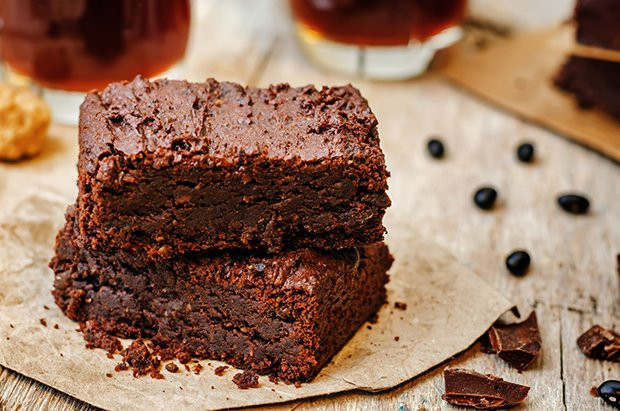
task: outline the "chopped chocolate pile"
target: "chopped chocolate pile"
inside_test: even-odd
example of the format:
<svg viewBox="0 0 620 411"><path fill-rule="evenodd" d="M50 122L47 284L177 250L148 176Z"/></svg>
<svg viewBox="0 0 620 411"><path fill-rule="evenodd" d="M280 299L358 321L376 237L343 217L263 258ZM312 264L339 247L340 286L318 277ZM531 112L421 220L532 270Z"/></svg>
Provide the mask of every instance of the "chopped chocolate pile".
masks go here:
<svg viewBox="0 0 620 411"><path fill-rule="evenodd" d="M223 376L225 371L230 367L226 366L218 366L214 371L215 375L218 376Z"/></svg>
<svg viewBox="0 0 620 411"><path fill-rule="evenodd" d="M488 335L491 346L498 355L501 358L515 368L521 371L525 369L534 361L541 349L541 340L538 327L536 313L532 312L526 320L520 323L510 324L495 324L488 330Z"/></svg>
<svg viewBox="0 0 620 411"><path fill-rule="evenodd" d="M442 398L450 404L455 405L473 407L479 409L489 409L517 405L525 400L529 391L529 387L505 381L498 377L491 375L484 375L471 370L451 368L444 369L445 393Z"/></svg>
<svg viewBox="0 0 620 411"><path fill-rule="evenodd" d="M577 340L577 345L584 354L589 357L602 360L607 360L615 362L620 362L620 335L611 330L602 327L598 325L593 325L590 329L580 336Z"/></svg>
<svg viewBox="0 0 620 411"><path fill-rule="evenodd" d="M151 353L142 339L137 339L131 343L129 347L122 351L123 360L127 365L133 369L133 376L150 375L154 378L158 378L160 361L157 357Z"/></svg>
<svg viewBox="0 0 620 411"><path fill-rule="evenodd" d="M90 320L79 324L81 331L86 342L86 348L102 348L110 354L114 354L123 350L121 342L118 338L108 334L100 327L96 321Z"/></svg>
<svg viewBox="0 0 620 411"><path fill-rule="evenodd" d="M233 382L237 385L239 389L245 389L254 388L258 387L258 375L254 372L250 370L246 370L241 373L237 373L233 378Z"/></svg>

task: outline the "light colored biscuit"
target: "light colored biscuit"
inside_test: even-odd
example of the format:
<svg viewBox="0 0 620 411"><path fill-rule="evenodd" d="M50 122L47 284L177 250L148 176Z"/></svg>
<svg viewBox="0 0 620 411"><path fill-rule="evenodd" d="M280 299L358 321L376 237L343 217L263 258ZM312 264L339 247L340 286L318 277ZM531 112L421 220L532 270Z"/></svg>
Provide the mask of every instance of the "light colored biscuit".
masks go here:
<svg viewBox="0 0 620 411"><path fill-rule="evenodd" d="M28 89L7 84L0 84L0 160L8 160L13 161L36 155L42 148L50 122L50 111L45 101Z"/></svg>

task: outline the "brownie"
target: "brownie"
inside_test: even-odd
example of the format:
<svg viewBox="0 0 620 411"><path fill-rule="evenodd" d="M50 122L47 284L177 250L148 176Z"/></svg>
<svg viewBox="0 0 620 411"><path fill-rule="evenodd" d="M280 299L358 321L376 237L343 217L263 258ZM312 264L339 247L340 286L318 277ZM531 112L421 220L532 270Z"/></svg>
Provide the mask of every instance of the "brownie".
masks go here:
<svg viewBox="0 0 620 411"><path fill-rule="evenodd" d="M242 369L249 369L262 374L271 374L288 381L306 381L312 379L355 332L385 301L388 277L386 273L392 262L388 249L382 242L358 248L335 251L319 251L308 249L289 250L275 255L263 255L259 253L223 252L212 255L185 255L170 259L161 258L149 259L139 254L121 250L114 254L80 246L75 220L75 210L71 208L67 215L67 223L56 239L56 254L49 266L56 272L53 294L59 307L70 319L82 323L96 324L108 334L132 338L148 338L157 347L173 352L177 358L195 357L221 360Z"/></svg>
<svg viewBox="0 0 620 411"><path fill-rule="evenodd" d="M583 44L612 49L620 50L620 30L617 28L620 21L620 1L616 0L578 0L575 9L575 18L577 29L576 34L578 42Z"/></svg>
<svg viewBox="0 0 620 411"><path fill-rule="evenodd" d="M312 86L295 88L282 84L262 89L208 79L205 83L165 80L149 81L138 77L129 83L112 83L102 91L88 94L80 110L78 175L79 232L96 249L125 249L163 254L234 249L278 251L297 248L342 249L381 241L385 230L381 220L390 201L386 193L388 175L377 131L377 120L359 91L351 86L316 89Z"/></svg>
<svg viewBox="0 0 620 411"><path fill-rule="evenodd" d="M600 60L596 60L582 57L571 56L561 69L555 79L555 83L561 88L572 93L576 96L578 104L583 108L588 108L597 107L620 120L620 63Z"/></svg>

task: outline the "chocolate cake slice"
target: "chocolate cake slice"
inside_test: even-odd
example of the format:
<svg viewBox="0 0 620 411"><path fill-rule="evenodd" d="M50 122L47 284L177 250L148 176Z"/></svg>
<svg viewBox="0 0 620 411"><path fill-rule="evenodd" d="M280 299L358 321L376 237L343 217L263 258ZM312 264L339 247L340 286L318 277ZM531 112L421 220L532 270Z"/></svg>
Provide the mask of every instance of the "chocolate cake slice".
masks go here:
<svg viewBox="0 0 620 411"><path fill-rule="evenodd" d="M81 246L75 222L75 208L70 208L67 214L67 223L56 239L56 254L49 266L56 272L53 294L58 305L70 319L82 323L88 321L90 329L95 325L108 334L124 337L151 339L157 348L166 350L179 358L195 357L222 360L240 368L273 375L289 381L307 381L313 378L355 332L385 301L388 277L386 273L393 261L386 246L381 242L362 247L336 251L293 250L274 255L237 252L150 259L141 254L123 251L108 253Z"/></svg>
<svg viewBox="0 0 620 411"><path fill-rule="evenodd" d="M205 83L165 80L149 81L138 77L130 83L112 83L104 91L89 93L81 107L79 131L79 226L81 235L96 249L123 249L162 254L234 249L278 251L299 248L340 249L381 242L385 230L382 224L383 215L390 202L386 192L388 174L379 142L376 119L360 92L351 86L316 89L312 86L296 88L283 84L262 89L208 79Z"/></svg>

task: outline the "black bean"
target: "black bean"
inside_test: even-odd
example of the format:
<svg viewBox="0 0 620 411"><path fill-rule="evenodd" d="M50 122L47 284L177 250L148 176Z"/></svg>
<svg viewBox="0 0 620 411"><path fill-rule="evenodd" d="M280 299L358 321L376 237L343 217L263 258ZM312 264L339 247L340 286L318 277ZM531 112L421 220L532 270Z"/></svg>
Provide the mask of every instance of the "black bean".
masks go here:
<svg viewBox="0 0 620 411"><path fill-rule="evenodd" d="M560 196L556 199L561 208L567 212L574 214L585 214L588 210L590 204L588 199L583 196L575 194L565 194Z"/></svg>
<svg viewBox="0 0 620 411"><path fill-rule="evenodd" d="M474 201L476 205L482 209L488 210L492 208L494 204L497 197L497 192L494 188L490 187L482 187L475 192L474 197Z"/></svg>
<svg viewBox="0 0 620 411"><path fill-rule="evenodd" d="M599 396L607 403L617 408L620 408L620 381L616 380L609 380L604 382L598 387L597 391Z"/></svg>
<svg viewBox="0 0 620 411"><path fill-rule="evenodd" d="M517 156L520 161L529 163L533 160L534 156L534 146L530 143L523 143L518 146L517 151Z"/></svg>
<svg viewBox="0 0 620 411"><path fill-rule="evenodd" d="M442 158L444 155L445 151L443 143L438 139L435 138L431 139L427 142L427 148L430 155L434 158Z"/></svg>
<svg viewBox="0 0 620 411"><path fill-rule="evenodd" d="M515 250L509 254L507 258L505 263L508 271L514 275L523 276L527 271L529 267L531 259L527 251L521 250Z"/></svg>

